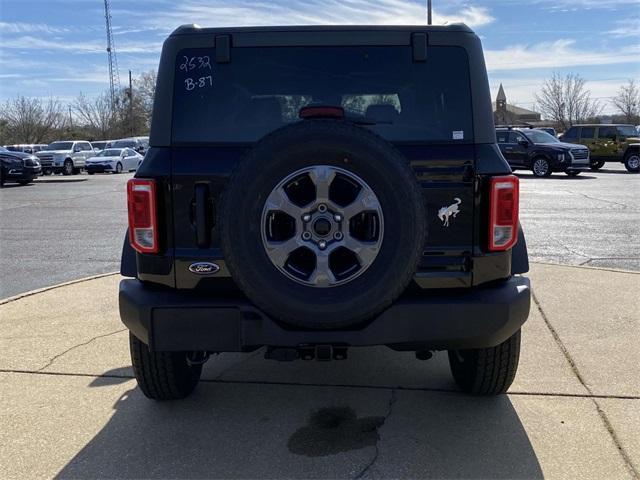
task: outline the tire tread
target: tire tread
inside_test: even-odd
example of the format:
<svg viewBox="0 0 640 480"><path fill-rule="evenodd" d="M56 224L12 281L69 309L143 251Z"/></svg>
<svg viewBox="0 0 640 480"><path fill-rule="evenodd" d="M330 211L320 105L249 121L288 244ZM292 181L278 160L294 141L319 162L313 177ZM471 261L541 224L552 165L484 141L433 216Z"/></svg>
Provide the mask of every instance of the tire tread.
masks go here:
<svg viewBox="0 0 640 480"><path fill-rule="evenodd" d="M448 352L451 368L454 378L462 390L473 395L498 395L506 392L515 378L519 361L521 338L521 333L519 329L515 334L502 343L494 347L469 350L453 351ZM463 356L463 363L457 359L457 355Z"/></svg>
<svg viewBox="0 0 640 480"><path fill-rule="evenodd" d="M198 383L202 366L189 366L186 362L186 354L179 352L151 352L147 345L130 333L130 348L133 370L139 386L146 397L157 400L171 400L184 398L190 394Z"/></svg>

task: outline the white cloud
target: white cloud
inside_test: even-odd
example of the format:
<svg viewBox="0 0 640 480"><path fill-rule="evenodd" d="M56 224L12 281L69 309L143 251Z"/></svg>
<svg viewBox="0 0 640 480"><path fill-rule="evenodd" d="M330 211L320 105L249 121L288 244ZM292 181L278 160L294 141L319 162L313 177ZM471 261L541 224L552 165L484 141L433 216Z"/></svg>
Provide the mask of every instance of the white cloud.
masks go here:
<svg viewBox="0 0 640 480"><path fill-rule="evenodd" d="M106 49L105 43L101 41L81 41L51 40L30 35L26 35L9 39L3 39L2 47L6 49L60 51L79 54L96 53L104 53ZM161 42L121 42L116 47L117 53L149 53L160 52L162 46Z"/></svg>
<svg viewBox="0 0 640 480"><path fill-rule="evenodd" d="M67 27L50 26L44 23L40 23L34 24L35 23L12 22L6 22L0 21L0 33L46 33L50 34L55 33L66 33L71 31L71 29Z"/></svg>
<svg viewBox="0 0 640 480"><path fill-rule="evenodd" d="M627 38L636 37L640 36L640 16L623 19L616 22L617 27L613 29L606 32L615 38Z"/></svg>
<svg viewBox="0 0 640 480"><path fill-rule="evenodd" d="M406 25L426 23L426 12L425 3L421 1L397 0L315 0L304 2L299 0L286 2L255 2L243 0L231 5L227 2L220 0L214 0L205 4L192 2L180 2L174 9L142 21L146 24L161 28L172 29L183 23L197 23L203 26L218 26L301 25L332 24L353 24L360 25L373 24ZM473 27L489 24L494 20L486 7L459 5L453 14L434 8L433 19L435 24L462 22Z"/></svg>
<svg viewBox="0 0 640 480"><path fill-rule="evenodd" d="M598 9L615 10L621 9L625 10L639 6L640 6L640 0L534 0L532 4L537 4L546 5L548 10L557 11L574 11Z"/></svg>
<svg viewBox="0 0 640 480"><path fill-rule="evenodd" d="M602 51L593 51L589 49L581 49L575 48L575 40L567 39L561 39L550 42L542 42L531 45L514 45L498 50L485 50L485 57L488 71L509 70L518 70L544 68L558 68L595 65L609 65L627 63L637 63L640 53L640 45L635 45L625 48L618 48L614 50Z"/></svg>

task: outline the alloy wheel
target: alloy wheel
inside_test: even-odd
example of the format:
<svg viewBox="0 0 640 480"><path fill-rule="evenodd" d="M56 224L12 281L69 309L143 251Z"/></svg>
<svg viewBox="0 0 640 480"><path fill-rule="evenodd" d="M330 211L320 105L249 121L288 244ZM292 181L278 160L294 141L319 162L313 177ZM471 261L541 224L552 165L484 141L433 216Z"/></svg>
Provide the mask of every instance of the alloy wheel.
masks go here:
<svg viewBox="0 0 640 480"><path fill-rule="evenodd" d="M267 198L262 212L261 227L263 245L267 255L275 267L292 280L303 285L322 288L337 286L354 280L371 266L379 252L383 239L384 218L380 202L371 188L363 179L351 172L340 168L326 165L317 165L296 171L278 183Z"/></svg>
<svg viewBox="0 0 640 480"><path fill-rule="evenodd" d="M540 176L540 177L548 175L549 171L549 166L547 161L543 159L536 159L533 165L533 170L536 175L536 176Z"/></svg>

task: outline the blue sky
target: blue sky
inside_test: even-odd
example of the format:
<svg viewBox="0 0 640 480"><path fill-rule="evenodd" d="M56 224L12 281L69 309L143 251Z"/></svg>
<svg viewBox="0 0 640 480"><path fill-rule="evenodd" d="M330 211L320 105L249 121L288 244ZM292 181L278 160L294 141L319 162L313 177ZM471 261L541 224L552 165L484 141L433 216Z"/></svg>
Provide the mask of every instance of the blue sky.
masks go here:
<svg viewBox="0 0 640 480"><path fill-rule="evenodd" d="M464 21L482 37L494 97L500 82L504 84L509 103L529 108L533 106L533 94L552 72L575 72L587 79L592 95L606 102L628 78L640 79L640 0L489 0L473 2L434 0L434 23ZM54 96L67 103L80 93L95 95L108 88L106 45L102 0L0 0L0 101L18 95L43 97ZM163 39L177 26L184 23L197 23L203 26L298 24L418 24L425 22L424 1L400 0L293 0L270 2L263 0L111 0L117 56L122 81L130 68L136 74L156 68Z"/></svg>

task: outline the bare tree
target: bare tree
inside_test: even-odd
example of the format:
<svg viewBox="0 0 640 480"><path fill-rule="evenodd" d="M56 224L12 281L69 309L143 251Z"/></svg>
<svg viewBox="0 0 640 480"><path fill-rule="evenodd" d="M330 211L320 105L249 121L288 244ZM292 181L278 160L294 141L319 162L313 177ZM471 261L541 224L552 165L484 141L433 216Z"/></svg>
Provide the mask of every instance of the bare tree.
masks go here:
<svg viewBox="0 0 640 480"><path fill-rule="evenodd" d="M612 98L612 102L615 107L625 118L626 122L631 123L636 123L640 117L640 87L636 84L634 79L629 79L627 84L620 87L616 96Z"/></svg>
<svg viewBox="0 0 640 480"><path fill-rule="evenodd" d="M88 128L97 138L106 139L111 137L116 119L111 104L110 96L107 91L94 98L89 98L85 95L81 93L73 103L72 107L82 125Z"/></svg>
<svg viewBox="0 0 640 480"><path fill-rule="evenodd" d="M64 126L66 118L62 111L61 105L57 99L51 98L44 100L40 98L30 98L19 96L14 99L7 101L3 108L2 116L6 126L7 136L17 143L40 143L49 139L53 133Z"/></svg>
<svg viewBox="0 0 640 480"><path fill-rule="evenodd" d="M138 96L147 129L150 127L151 118L155 93L157 78L156 70L151 70L140 75L134 82L134 95Z"/></svg>
<svg viewBox="0 0 640 480"><path fill-rule="evenodd" d="M586 81L578 75L569 73L564 77L555 72L551 78L545 81L539 94L535 94L535 100L540 111L544 117L554 122L560 129L565 130L574 124L596 116L602 111L603 106L596 100L592 99L590 91L585 88Z"/></svg>

